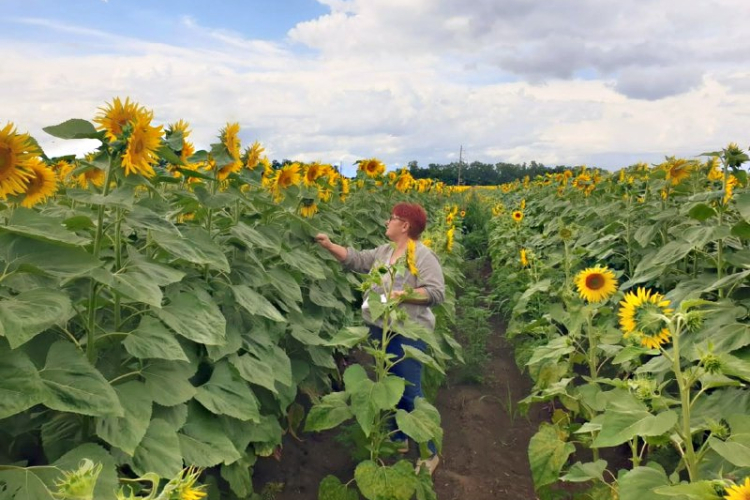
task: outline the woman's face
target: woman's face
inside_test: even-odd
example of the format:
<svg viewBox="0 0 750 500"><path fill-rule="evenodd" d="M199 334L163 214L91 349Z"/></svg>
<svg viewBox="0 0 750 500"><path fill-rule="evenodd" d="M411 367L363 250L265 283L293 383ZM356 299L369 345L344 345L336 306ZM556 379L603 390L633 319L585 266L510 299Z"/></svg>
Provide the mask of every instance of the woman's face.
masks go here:
<svg viewBox="0 0 750 500"><path fill-rule="evenodd" d="M392 241L396 240L403 235L407 234L406 231L408 228L408 222L404 219L400 217L392 214L386 222L386 236Z"/></svg>

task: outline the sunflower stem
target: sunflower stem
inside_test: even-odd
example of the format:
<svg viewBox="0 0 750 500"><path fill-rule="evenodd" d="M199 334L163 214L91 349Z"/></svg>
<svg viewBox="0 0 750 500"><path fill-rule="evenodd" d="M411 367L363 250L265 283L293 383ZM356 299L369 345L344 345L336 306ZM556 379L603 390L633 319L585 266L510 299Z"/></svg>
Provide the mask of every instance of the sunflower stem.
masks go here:
<svg viewBox="0 0 750 500"><path fill-rule="evenodd" d="M90 286L90 291L88 309L88 316L87 339L86 351L88 359L93 365L96 359L95 332L95 324L98 290L98 286L96 281L92 278ZM104 235L104 217L105 205L98 205L97 226L94 242L93 253L94 258L98 260L101 249L101 246ZM109 193L112 176L115 166L115 156L110 156L109 166L106 173L103 189L103 196L106 197Z"/></svg>
<svg viewBox="0 0 750 500"><path fill-rule="evenodd" d="M682 419L680 433L685 447L683 459L691 482L696 479L695 475L696 459L695 452L692 440L691 423L690 383L681 369L679 343L682 327L682 323L679 316L675 319L675 323L673 334L673 370L675 374L680 394Z"/></svg>

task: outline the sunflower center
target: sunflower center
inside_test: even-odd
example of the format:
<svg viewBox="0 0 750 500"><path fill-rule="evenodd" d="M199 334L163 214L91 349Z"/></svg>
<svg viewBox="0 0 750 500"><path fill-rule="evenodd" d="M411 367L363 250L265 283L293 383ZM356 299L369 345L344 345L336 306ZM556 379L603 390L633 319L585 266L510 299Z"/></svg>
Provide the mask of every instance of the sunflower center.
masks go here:
<svg viewBox="0 0 750 500"><path fill-rule="evenodd" d="M133 146L133 153L137 155L140 155L144 149L143 139L139 137L135 142Z"/></svg>
<svg viewBox="0 0 750 500"><path fill-rule="evenodd" d="M26 192L27 196L33 195L41 190L44 184L44 180L42 176L38 173L34 172L34 174L28 181L28 187Z"/></svg>
<svg viewBox="0 0 750 500"><path fill-rule="evenodd" d="M10 171L14 164L13 157L12 153L10 149L4 146L0 146L0 175L5 175L7 171Z"/></svg>
<svg viewBox="0 0 750 500"><path fill-rule="evenodd" d="M585 283L587 289L592 290L598 290L604 287L605 283L604 275L600 274L591 274L586 277Z"/></svg>

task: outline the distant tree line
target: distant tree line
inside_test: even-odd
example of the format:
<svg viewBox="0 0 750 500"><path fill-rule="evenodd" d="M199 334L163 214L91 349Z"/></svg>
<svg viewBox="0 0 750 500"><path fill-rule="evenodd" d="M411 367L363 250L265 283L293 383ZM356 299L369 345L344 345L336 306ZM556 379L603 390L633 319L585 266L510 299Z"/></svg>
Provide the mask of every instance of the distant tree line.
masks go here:
<svg viewBox="0 0 750 500"><path fill-rule="evenodd" d="M425 168L419 166L417 161L410 161L408 165L409 172L415 178L431 178L443 182L448 185L457 185L459 181L459 165L460 167L460 184L465 185L497 185L522 179L527 175L532 179L538 175L543 175L547 173L559 173L570 167L563 166L549 167L535 161L529 163L517 164L500 162L495 164L482 163L477 161L470 163L461 164L454 162L447 164L430 164Z"/></svg>

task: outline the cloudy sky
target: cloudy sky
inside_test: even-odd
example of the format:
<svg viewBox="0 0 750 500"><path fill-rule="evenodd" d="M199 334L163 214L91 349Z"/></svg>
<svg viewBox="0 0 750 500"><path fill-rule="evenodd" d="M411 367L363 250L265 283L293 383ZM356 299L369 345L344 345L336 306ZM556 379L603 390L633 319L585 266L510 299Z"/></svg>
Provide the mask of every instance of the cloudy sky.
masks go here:
<svg viewBox="0 0 750 500"><path fill-rule="evenodd" d="M84 141L60 141L45 134L41 128L73 117L90 119L115 96L128 97L154 111L156 122L167 124L182 118L191 123L195 145L206 149L227 122L239 121L244 145L259 139L271 158L342 164L345 170L357 159L376 156L393 168L416 159L420 165L456 161L463 146L465 161L512 162L598 166L613 169L639 161L659 162L667 155L692 156L736 142L745 149L750 141L750 0L266 0L65 0L0 0L0 55L0 128L7 120L36 137L49 155L84 152L91 146Z"/></svg>

